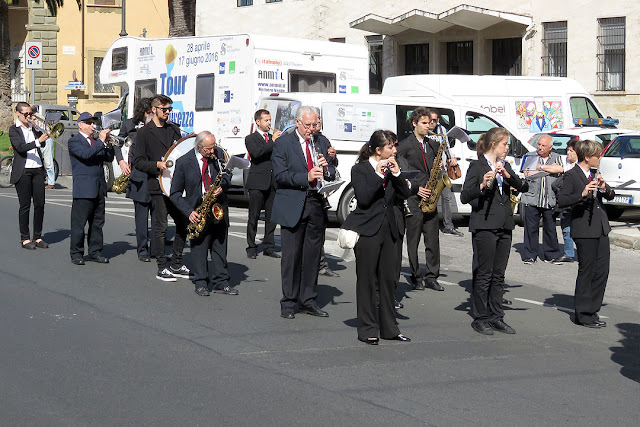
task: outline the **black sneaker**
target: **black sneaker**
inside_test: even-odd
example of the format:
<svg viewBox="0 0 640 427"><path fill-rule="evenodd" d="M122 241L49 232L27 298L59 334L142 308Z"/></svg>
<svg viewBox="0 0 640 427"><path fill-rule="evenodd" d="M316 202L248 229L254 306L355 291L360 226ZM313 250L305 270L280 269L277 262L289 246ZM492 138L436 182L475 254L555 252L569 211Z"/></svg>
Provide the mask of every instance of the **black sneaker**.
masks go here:
<svg viewBox="0 0 640 427"><path fill-rule="evenodd" d="M525 258L523 261L524 264L531 265L535 263L536 261L535 259L531 258Z"/></svg>
<svg viewBox="0 0 640 427"><path fill-rule="evenodd" d="M574 261L574 259L570 257L563 256L557 260L560 262L563 263L573 263Z"/></svg>
<svg viewBox="0 0 640 427"><path fill-rule="evenodd" d="M189 279L191 272L184 264L180 268L176 269L174 269L171 265L169 268L170 273L175 277Z"/></svg>
<svg viewBox="0 0 640 427"><path fill-rule="evenodd" d="M169 282L173 282L177 281L176 277L166 268L165 268L157 272L156 278L160 280Z"/></svg>
<svg viewBox="0 0 640 427"><path fill-rule="evenodd" d="M494 335L494 333L492 329L486 320L474 320L471 324L472 328L477 332L484 335Z"/></svg>
<svg viewBox="0 0 640 427"><path fill-rule="evenodd" d="M545 263L550 263L556 265L562 265L563 263L563 261L561 261L561 258L556 258L554 259L548 260L544 260Z"/></svg>
<svg viewBox="0 0 640 427"><path fill-rule="evenodd" d="M458 230L454 228L444 228L442 231L443 234L447 234L452 235L458 237L464 237L464 234Z"/></svg>
<svg viewBox="0 0 640 427"><path fill-rule="evenodd" d="M494 321L489 321L488 323L491 328L497 331L508 334L516 334L516 331L502 320L496 320Z"/></svg>

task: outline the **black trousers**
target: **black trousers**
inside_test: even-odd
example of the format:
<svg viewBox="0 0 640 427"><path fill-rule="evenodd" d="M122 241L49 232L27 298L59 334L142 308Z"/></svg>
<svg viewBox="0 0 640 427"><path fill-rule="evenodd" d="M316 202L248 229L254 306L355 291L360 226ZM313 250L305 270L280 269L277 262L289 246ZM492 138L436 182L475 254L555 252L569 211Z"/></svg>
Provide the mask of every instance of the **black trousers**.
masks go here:
<svg viewBox="0 0 640 427"><path fill-rule="evenodd" d="M301 219L295 227L281 227L281 239L282 253L281 264L282 288L283 296L281 300L281 312L293 312L299 307L314 307L317 294L317 287L320 256L327 219L326 212L323 207L323 202L320 195L309 193L306 198Z"/></svg>
<svg viewBox="0 0 640 427"><path fill-rule="evenodd" d="M212 218L208 218L205 228L197 239L191 239L192 271L194 275L195 290L203 286L210 291L214 289L220 289L229 285L230 277L228 273L227 254L227 246L228 228L225 222L221 221L214 223ZM208 257L209 251L211 254L211 263L208 262Z"/></svg>
<svg viewBox="0 0 640 427"><path fill-rule="evenodd" d="M249 190L249 207L247 229L247 243L248 245L246 250L248 255L257 255L257 246L255 242L257 232L258 222L261 210L265 209L265 230L264 237L262 241L264 253L273 251L275 244L274 239L274 235L276 224L271 221L271 212L275 195L275 187L268 190Z"/></svg>
<svg viewBox="0 0 640 427"><path fill-rule="evenodd" d="M609 274L610 262L610 245L608 236L603 235L598 238L574 238L577 250L579 264L576 282L574 300L576 321L579 323L591 323L599 319L598 313L601 307Z"/></svg>
<svg viewBox="0 0 640 427"><path fill-rule="evenodd" d="M188 220L173 204L167 196L152 194L151 199L153 214L155 221L153 224L153 235L155 254L159 272L167 266L167 258L165 252L165 242L168 226L168 215L174 220L176 228L176 232L174 240L171 261L171 266L177 269L182 266L183 252L187 235L187 224Z"/></svg>
<svg viewBox="0 0 640 427"><path fill-rule="evenodd" d="M562 255L557 237L555 220L553 208L548 209L527 205L525 209L524 240L524 246L522 254L524 259L531 258L535 260L539 254L539 225L541 216L543 223L542 227L543 233L543 260L550 260L558 258Z"/></svg>
<svg viewBox="0 0 640 427"><path fill-rule="evenodd" d="M502 303L504 292L505 273L510 253L512 238L512 230L478 230L472 234L473 258L472 309L472 317L476 320L487 320L492 321L504 319L504 312Z"/></svg>
<svg viewBox="0 0 640 427"><path fill-rule="evenodd" d="M411 205L410 210L414 214L406 218L406 233L408 258L409 258L412 279L419 281L423 279L423 275L418 258L418 248L421 235L423 238L425 248L426 272L424 276L428 279L435 279L439 278L440 262L439 231L439 222L437 210L431 213L424 213L416 206Z"/></svg>
<svg viewBox="0 0 640 427"><path fill-rule="evenodd" d="M45 199L45 192L44 183L45 175L44 168L26 168L15 186L19 202L19 213L18 217L19 223L19 228L21 241L30 240L37 240L42 237L42 233ZM34 209L33 222L33 238L31 238L29 226L30 211L32 200Z"/></svg>
<svg viewBox="0 0 640 427"><path fill-rule="evenodd" d="M82 258L84 254L85 226L88 222L87 240L88 244L88 253L91 258L101 256L103 247L103 228L105 221L105 196L100 194L95 198L74 198L72 203L71 218L70 255L72 259Z"/></svg>
<svg viewBox="0 0 640 427"><path fill-rule="evenodd" d="M134 201L134 214L135 228L137 247L137 253L138 257L144 256L148 256L154 252L155 247L149 233L149 215L151 211L151 202L142 202ZM151 230L153 230L154 224L154 216L152 213Z"/></svg>
<svg viewBox="0 0 640 427"><path fill-rule="evenodd" d="M400 334L394 311L394 300L396 280L396 266L397 246L392 237L388 221L385 217L378 233L372 236L360 236L354 250L356 258L356 289L357 311L357 331L359 339L377 338L379 333L381 338L390 339Z"/></svg>

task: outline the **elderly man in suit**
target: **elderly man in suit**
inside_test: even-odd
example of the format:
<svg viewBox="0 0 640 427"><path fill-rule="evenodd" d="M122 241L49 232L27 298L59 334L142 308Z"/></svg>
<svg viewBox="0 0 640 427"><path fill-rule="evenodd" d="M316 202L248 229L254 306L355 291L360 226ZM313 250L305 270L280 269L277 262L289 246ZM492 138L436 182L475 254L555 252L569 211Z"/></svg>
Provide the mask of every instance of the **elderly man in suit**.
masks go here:
<svg viewBox="0 0 640 427"><path fill-rule="evenodd" d="M26 249L47 248L48 244L41 239L45 203L43 158L41 148L45 146L48 136L35 129L29 119L33 113L30 105L24 102L20 102L16 105L17 121L9 128L9 136L14 152L14 159L9 182L15 186L19 202L19 225L22 247ZM30 208L33 199L34 212L33 225L34 229L33 238L31 238L29 227Z"/></svg>
<svg viewBox="0 0 640 427"><path fill-rule="evenodd" d="M204 130L197 135L194 150L188 152L177 160L171 185L170 196L171 201L192 224L201 219L197 210L208 191L213 191L217 203L221 205L223 213L223 218L219 220L214 218L207 212L206 226L197 237L191 239L191 250L193 261L193 274L196 294L200 296L209 296L211 292L230 295L238 295L238 291L229 286L229 276L227 268L227 241L229 222L229 215L226 191L231 185L231 174L223 173L220 183L217 187L212 187L221 171L222 166L217 159L224 159L224 152L216 146L216 140L213 134ZM209 251L211 255L211 267L209 268L207 261ZM182 196L185 191L187 196Z"/></svg>
<svg viewBox="0 0 640 427"><path fill-rule="evenodd" d="M317 115L312 107L302 106L296 111L296 131L278 138L271 157L277 186L271 220L281 225L281 240L282 252L281 271L283 296L281 300L281 317L288 319L294 319L296 310L319 317L328 317L328 313L320 309L316 303L318 274L320 255L327 218L318 184L322 179L331 180L335 179L335 168L327 163L328 147L319 140L315 145L311 143L312 134L317 121Z"/></svg>
<svg viewBox="0 0 640 427"><path fill-rule="evenodd" d="M245 145L252 161L245 187L248 191L249 199L249 211L247 227L247 255L251 260L256 258L258 250L255 240L257 232L258 221L261 210L265 209L265 229L263 241L263 255L275 258L281 258L274 250L275 243L274 236L276 224L271 221L271 214L275 192L275 180L273 176L271 157L275 141L279 137L281 132L276 129L272 137L269 133L271 126L271 116L268 110L260 109L253 114L257 130L245 138Z"/></svg>
<svg viewBox="0 0 640 427"><path fill-rule="evenodd" d="M71 262L76 265L84 265L84 252L85 226L88 222L88 231L87 235L89 260L100 263L109 263L108 259L102 255L103 243L103 234L102 230L105 220L105 199L108 190L104 175L103 162L111 162L114 158L114 149L105 143L109 130L105 129L100 132L99 139L94 139L93 134L95 126L96 117L87 112L83 112L78 118L77 122L79 130L78 134L69 139L68 146L71 163L73 179L73 199L71 213L71 229L70 250Z"/></svg>

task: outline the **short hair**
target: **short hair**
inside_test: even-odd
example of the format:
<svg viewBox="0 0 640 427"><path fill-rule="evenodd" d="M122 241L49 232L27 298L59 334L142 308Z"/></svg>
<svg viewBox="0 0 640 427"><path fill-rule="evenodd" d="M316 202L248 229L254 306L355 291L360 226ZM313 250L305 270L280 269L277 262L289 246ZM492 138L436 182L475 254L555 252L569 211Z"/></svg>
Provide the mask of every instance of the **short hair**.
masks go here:
<svg viewBox="0 0 640 427"><path fill-rule="evenodd" d="M440 118L440 114L439 113L436 109L431 108L427 110L430 117L434 114L438 117L438 119Z"/></svg>
<svg viewBox="0 0 640 427"><path fill-rule="evenodd" d="M566 149L573 148L575 152L575 146L578 140L579 140L579 136L573 136L567 143Z"/></svg>
<svg viewBox="0 0 640 427"><path fill-rule="evenodd" d="M31 109L31 105L26 102L21 101L16 104L15 111L17 112L21 112L23 108L27 108Z"/></svg>
<svg viewBox="0 0 640 427"><path fill-rule="evenodd" d="M409 119L410 119L411 124L416 123L418 122L420 118L425 117L429 117L430 120L430 111L433 111L426 107L420 106L416 108L412 111L412 112Z"/></svg>
<svg viewBox="0 0 640 427"><path fill-rule="evenodd" d="M197 150L200 150L203 146L204 140L210 136L213 136L215 140L215 136L209 131L202 131L196 135L195 144Z"/></svg>
<svg viewBox="0 0 640 427"><path fill-rule="evenodd" d="M172 104L173 102L171 98L163 94L156 94L151 100L151 104L153 107L157 107L161 105Z"/></svg>
<svg viewBox="0 0 640 427"><path fill-rule="evenodd" d="M320 119L321 115L320 114L320 108L314 106L310 107L315 111L317 118L318 119Z"/></svg>
<svg viewBox="0 0 640 427"><path fill-rule="evenodd" d="M136 124L140 122L144 122L145 116L147 112L151 110L151 98L145 97L147 98L141 98L138 102L135 107L133 116L132 121Z"/></svg>
<svg viewBox="0 0 640 427"><path fill-rule="evenodd" d="M481 135L477 143L477 147L476 148L478 157L482 155L489 151L492 147L501 141L505 136L508 137L509 133L505 128L499 127L494 127L485 133Z"/></svg>
<svg viewBox="0 0 640 427"><path fill-rule="evenodd" d="M599 156L602 152L604 148L602 144L598 142L591 140L578 140L575 145L575 150L579 162L585 161L586 157Z"/></svg>
<svg viewBox="0 0 640 427"><path fill-rule="evenodd" d="M308 106L302 106L297 110L296 115L296 119L301 121L302 115L305 114L312 114L316 115L316 119L318 118L317 114L314 109L314 107Z"/></svg>
<svg viewBox="0 0 640 427"><path fill-rule="evenodd" d="M544 138L549 138L550 142L550 146L553 146L553 139L551 135L547 134L543 134L538 138L537 143L538 143Z"/></svg>
<svg viewBox="0 0 640 427"><path fill-rule="evenodd" d="M268 110L264 109L258 109L254 114L254 121L257 121L261 119L264 114L270 115L270 113Z"/></svg>

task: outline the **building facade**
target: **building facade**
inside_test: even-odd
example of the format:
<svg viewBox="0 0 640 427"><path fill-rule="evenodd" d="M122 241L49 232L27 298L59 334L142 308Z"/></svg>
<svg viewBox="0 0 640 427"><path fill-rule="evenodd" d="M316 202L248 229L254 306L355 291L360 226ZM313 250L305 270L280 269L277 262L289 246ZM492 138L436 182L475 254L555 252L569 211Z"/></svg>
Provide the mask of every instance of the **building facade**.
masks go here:
<svg viewBox="0 0 640 427"><path fill-rule="evenodd" d="M504 0L442 0L437 2L420 0L207 0L197 0L196 35L251 33L334 41L368 45L370 53L370 89L373 94L379 92L386 77L409 74L482 74L568 77L577 80L593 95L604 113L620 120L620 127L640 129L640 56L629 55L630 47L640 41L640 27L634 24L640 20L640 1L612 0L606 4L592 0L573 2L560 2L548 0L527 0L519 2Z"/></svg>
<svg viewBox="0 0 640 427"><path fill-rule="evenodd" d="M99 80L99 68L104 54L122 30L122 0L85 0L80 10L74 0L66 0L64 6L58 9L57 17L52 17L46 8L44 1L22 0L17 6L10 6L9 11L11 54L12 102L30 101L31 70L25 69L25 57L24 46L26 41L41 41L43 45L42 54L43 66L42 70L35 70L35 103L60 104L77 103L78 110L94 112L99 111L106 112L116 108L120 95L120 88L102 84ZM126 11L126 31L129 35L145 37L167 37L169 32L167 0L130 0L125 3Z"/></svg>

